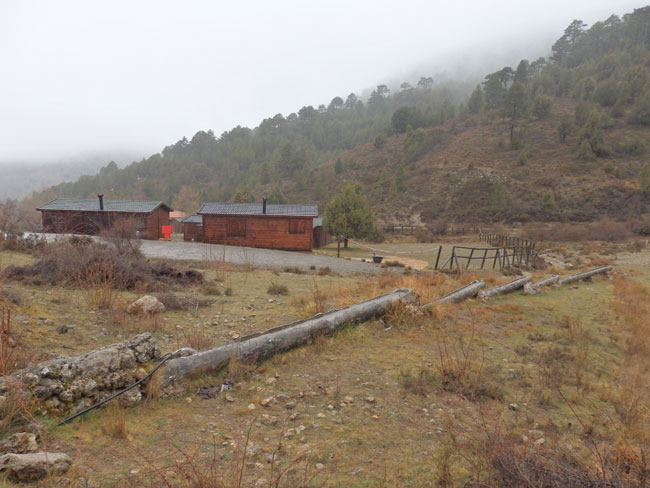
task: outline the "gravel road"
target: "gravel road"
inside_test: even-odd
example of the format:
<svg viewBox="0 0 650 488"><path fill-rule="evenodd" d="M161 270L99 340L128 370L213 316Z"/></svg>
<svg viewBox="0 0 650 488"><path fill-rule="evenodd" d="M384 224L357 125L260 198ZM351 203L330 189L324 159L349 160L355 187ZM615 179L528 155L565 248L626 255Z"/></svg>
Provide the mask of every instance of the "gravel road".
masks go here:
<svg viewBox="0 0 650 488"><path fill-rule="evenodd" d="M340 273L374 273L382 271L379 265L354 260L340 259L327 256L304 253L221 245L188 242L156 241L143 240L140 249L147 258L165 258L183 260L206 260L221 261L241 265L249 265L260 268L282 269L288 267L297 267L304 270L308 270L310 266L320 267L329 267L332 271Z"/></svg>

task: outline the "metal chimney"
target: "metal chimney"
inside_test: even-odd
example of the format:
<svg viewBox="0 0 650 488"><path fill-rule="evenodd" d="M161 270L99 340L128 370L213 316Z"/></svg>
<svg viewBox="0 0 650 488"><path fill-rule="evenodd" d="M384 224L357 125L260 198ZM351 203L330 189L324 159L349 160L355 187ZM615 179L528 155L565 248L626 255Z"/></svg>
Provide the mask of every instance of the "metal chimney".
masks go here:
<svg viewBox="0 0 650 488"><path fill-rule="evenodd" d="M104 210L104 204L103 199L104 195L102 194L98 194L99 204L99 208L100 210Z"/></svg>
<svg viewBox="0 0 650 488"><path fill-rule="evenodd" d="M263 209L263 214L266 214L267 206L267 200L265 196L263 199L263 206L262 211Z"/></svg>

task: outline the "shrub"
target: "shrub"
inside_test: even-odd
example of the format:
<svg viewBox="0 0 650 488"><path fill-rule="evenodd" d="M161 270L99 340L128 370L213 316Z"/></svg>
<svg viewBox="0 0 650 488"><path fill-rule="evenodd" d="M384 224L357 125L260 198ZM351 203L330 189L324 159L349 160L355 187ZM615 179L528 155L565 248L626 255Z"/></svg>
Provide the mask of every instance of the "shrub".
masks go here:
<svg viewBox="0 0 650 488"><path fill-rule="evenodd" d="M103 290L106 296L109 289L126 289L131 290L137 287L154 290L168 287L174 284L190 285L202 282L204 274L168 260L162 260L149 263L139 251L123 252L110 243L100 243L84 238L75 238L71 240L61 240L44 246L40 260L30 266L9 266L3 272L4 278L24 280L36 285L48 284L52 285L71 284L87 289L95 288Z"/></svg>
<svg viewBox="0 0 650 488"><path fill-rule="evenodd" d="M267 293L271 295L287 295L289 294L287 286L282 284L277 283L272 281L267 289Z"/></svg>
<svg viewBox="0 0 650 488"><path fill-rule="evenodd" d="M283 268L283 272L287 273L300 274L305 274L305 271L300 268L296 266L292 266L294 267L287 267Z"/></svg>

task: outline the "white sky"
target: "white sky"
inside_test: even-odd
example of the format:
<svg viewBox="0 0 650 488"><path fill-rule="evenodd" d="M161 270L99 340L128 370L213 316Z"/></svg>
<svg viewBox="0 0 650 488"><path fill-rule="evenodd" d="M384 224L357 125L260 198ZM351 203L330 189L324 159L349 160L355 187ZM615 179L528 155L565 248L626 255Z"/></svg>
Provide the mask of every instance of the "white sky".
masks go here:
<svg viewBox="0 0 650 488"><path fill-rule="evenodd" d="M0 162L33 161L54 161L85 153L127 152L146 156L200 130L213 129L217 135L239 124L251 127L281 111L285 116L305 105L327 104L332 97L362 91L381 82L417 81L417 77L472 66L479 72L548 53L551 44L575 17L590 24L614 13L621 15L645 5L625 0L468 1L404 0L399 2L338 0L320 1L292 0L259 1L65 0L0 0Z"/></svg>

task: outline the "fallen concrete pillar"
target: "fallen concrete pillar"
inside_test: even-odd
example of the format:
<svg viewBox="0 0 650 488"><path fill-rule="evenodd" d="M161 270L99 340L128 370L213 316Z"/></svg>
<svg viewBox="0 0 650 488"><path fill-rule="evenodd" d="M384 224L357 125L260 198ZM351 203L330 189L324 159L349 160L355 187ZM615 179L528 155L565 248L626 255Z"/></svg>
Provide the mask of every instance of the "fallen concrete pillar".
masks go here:
<svg viewBox="0 0 650 488"><path fill-rule="evenodd" d="M554 274L540 280L532 284L533 287L538 289L547 286L549 286L558 282L560 278L560 276Z"/></svg>
<svg viewBox="0 0 650 488"><path fill-rule="evenodd" d="M559 279L558 284L563 285L578 281L583 280L590 278L595 275L606 273L612 270L612 266L602 266L597 268L584 272L569 276Z"/></svg>
<svg viewBox="0 0 650 488"><path fill-rule="evenodd" d="M523 288L525 284L529 283L531 280L531 276L524 276L526 277L519 278L505 284L498 286L482 292L480 292L479 297L483 299L488 299L492 297L505 294L510 293L518 289Z"/></svg>
<svg viewBox="0 0 650 488"><path fill-rule="evenodd" d="M351 323L366 321L384 314L393 306L399 303L417 303L417 297L411 290L401 289L336 311L317 315L308 319L284 325L259 333L244 337L238 341L215 347L189 356L177 358L167 361L161 371L161 383L164 388L174 381L189 375L220 370L234 357L243 361L259 361L306 343L316 335L329 335Z"/></svg>
<svg viewBox="0 0 650 488"><path fill-rule="evenodd" d="M485 282L475 280L467 285L452 292L432 302L426 304L422 306L422 309L427 310L441 303L449 302L449 301L457 303L469 298L477 295L481 289L485 287Z"/></svg>

